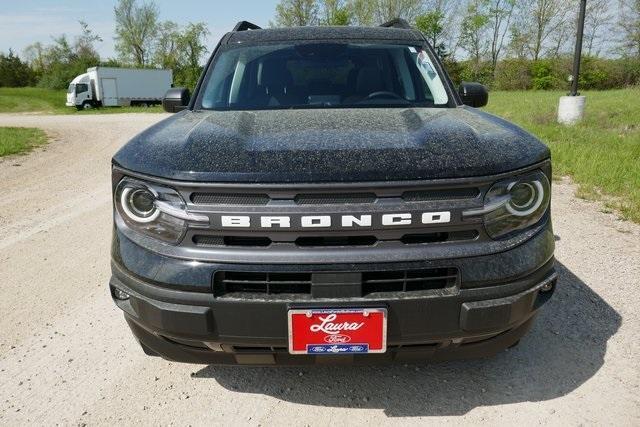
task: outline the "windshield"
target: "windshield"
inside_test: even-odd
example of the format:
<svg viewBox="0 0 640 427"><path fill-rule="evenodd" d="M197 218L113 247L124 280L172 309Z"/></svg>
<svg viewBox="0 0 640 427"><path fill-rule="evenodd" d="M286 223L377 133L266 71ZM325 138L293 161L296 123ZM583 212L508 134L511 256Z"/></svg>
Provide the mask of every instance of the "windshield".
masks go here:
<svg viewBox="0 0 640 427"><path fill-rule="evenodd" d="M218 54L212 71L208 76L201 99L201 107L205 109L226 110L243 110L297 108L345 108L378 106L383 107L398 107L417 106L426 107L447 106L449 100L442 79L427 52L419 46L407 45L373 44L301 43L239 47L235 47Z"/></svg>
<svg viewBox="0 0 640 427"><path fill-rule="evenodd" d="M80 84L76 84L76 94L84 93L84 92L88 91L88 85L79 83Z"/></svg>
<svg viewBox="0 0 640 427"><path fill-rule="evenodd" d="M72 94L70 93L74 93L75 89L75 84L70 84L68 88L67 93Z"/></svg>

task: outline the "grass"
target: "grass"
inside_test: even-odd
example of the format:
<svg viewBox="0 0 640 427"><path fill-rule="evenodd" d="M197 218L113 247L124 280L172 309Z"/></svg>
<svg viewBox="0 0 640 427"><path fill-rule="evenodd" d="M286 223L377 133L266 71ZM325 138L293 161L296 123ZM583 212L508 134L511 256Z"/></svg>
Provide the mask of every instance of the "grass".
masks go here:
<svg viewBox="0 0 640 427"><path fill-rule="evenodd" d="M0 127L0 157L15 154L27 152L38 146L44 145L47 141L47 136L42 130L35 128L26 128Z"/></svg>
<svg viewBox="0 0 640 427"><path fill-rule="evenodd" d="M78 114L76 115L91 114L145 112L161 112L162 108L158 106L148 108L138 107L109 107L78 111L74 108L65 106L66 98L66 90L55 90L29 87L27 88L0 88L0 113L36 113L59 114Z"/></svg>
<svg viewBox="0 0 640 427"><path fill-rule="evenodd" d="M565 93L555 92L492 92L487 110L518 124L543 140L551 148L555 176L571 176L580 187L578 196L588 199L604 201L607 208L619 212L623 218L640 223L640 87L631 89L583 93L587 97L586 116L582 123L574 127L566 127L556 123L557 100Z"/></svg>

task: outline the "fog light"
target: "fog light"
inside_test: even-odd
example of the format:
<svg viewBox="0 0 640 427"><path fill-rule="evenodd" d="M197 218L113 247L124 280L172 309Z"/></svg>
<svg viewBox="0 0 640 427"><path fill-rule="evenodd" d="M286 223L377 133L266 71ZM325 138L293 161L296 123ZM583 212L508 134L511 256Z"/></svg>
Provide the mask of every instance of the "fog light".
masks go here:
<svg viewBox="0 0 640 427"><path fill-rule="evenodd" d="M540 288L540 292L547 293L545 292L550 292L554 287L555 285L555 281L552 281L544 285Z"/></svg>
<svg viewBox="0 0 640 427"><path fill-rule="evenodd" d="M130 295L122 290L117 288L112 288L114 289L113 291L114 297L118 300L128 300L130 297Z"/></svg>

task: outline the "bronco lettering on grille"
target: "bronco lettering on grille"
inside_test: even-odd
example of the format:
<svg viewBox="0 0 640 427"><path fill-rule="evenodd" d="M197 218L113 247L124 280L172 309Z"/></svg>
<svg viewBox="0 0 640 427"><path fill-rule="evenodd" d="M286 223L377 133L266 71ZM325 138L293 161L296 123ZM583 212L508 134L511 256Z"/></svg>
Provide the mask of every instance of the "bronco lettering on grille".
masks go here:
<svg viewBox="0 0 640 427"><path fill-rule="evenodd" d="M244 215L221 215L219 222L224 228L249 228L253 226L261 228L289 228L293 227L308 228L328 228L334 226L345 228L370 227L375 224L370 214L365 215L342 215L337 218L327 215L301 216L296 217L286 216L256 216L252 217ZM376 222L385 227L402 226L411 225L418 222L423 225L438 224L443 224L451 222L451 211L425 212L418 215L407 213L394 213L378 214Z"/></svg>

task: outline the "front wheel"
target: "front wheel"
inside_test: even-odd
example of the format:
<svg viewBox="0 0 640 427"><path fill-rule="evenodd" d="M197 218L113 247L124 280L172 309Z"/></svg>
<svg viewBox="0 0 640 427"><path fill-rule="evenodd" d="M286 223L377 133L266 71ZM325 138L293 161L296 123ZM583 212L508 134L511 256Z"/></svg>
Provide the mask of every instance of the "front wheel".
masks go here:
<svg viewBox="0 0 640 427"><path fill-rule="evenodd" d="M87 110L89 110L93 108L93 104L91 102L87 101L85 101L82 105L82 109Z"/></svg>

